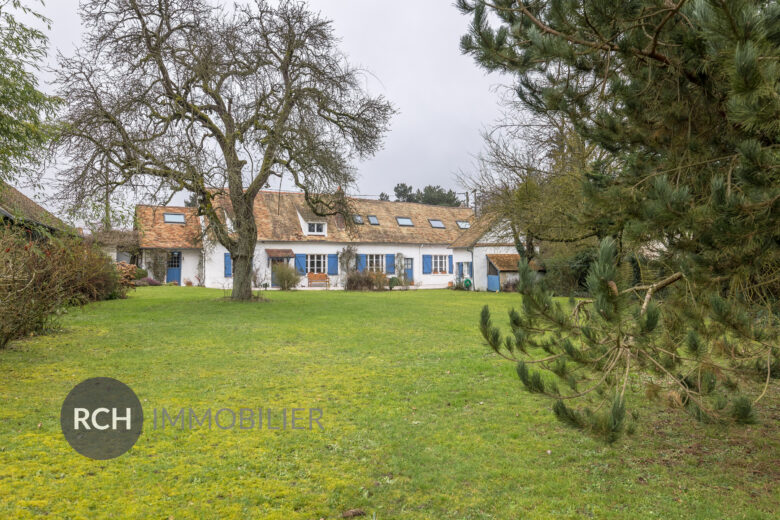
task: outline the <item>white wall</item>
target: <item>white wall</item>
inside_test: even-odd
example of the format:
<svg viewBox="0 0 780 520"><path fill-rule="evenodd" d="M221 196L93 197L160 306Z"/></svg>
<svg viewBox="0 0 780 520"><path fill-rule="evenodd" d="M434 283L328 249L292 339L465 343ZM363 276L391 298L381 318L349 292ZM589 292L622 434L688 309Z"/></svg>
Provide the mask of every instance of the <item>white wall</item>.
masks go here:
<svg viewBox="0 0 780 520"><path fill-rule="evenodd" d="M192 281L193 285L198 285L197 276L201 253L201 249L173 249L170 251L179 251L182 253L181 264L181 285L185 285L186 280ZM140 266L148 271L148 276L154 278L154 274L152 270L149 266L150 257L148 251L142 250L139 262ZM158 280L164 283L165 280Z"/></svg>
<svg viewBox="0 0 780 520"><path fill-rule="evenodd" d="M358 254L380 254L384 255L402 253L405 257L414 259L414 284L421 288L445 288L455 280L455 273L440 275L422 274L422 255L451 255L454 251L446 246L423 246L403 244L354 244ZM271 282L271 271L265 249L290 249L296 254L338 254L346 247L347 243L307 242L257 242L254 263L261 282ZM232 288L232 277L224 277L224 254L228 251L220 244L209 244L206 249L205 276L205 283L208 288ZM330 277L332 287L342 287L344 280L341 274ZM300 285L305 288L308 284L305 277ZM453 261L470 261L470 253L467 258ZM396 276L400 266L396 266Z"/></svg>
<svg viewBox="0 0 780 520"><path fill-rule="evenodd" d="M474 263L474 279L473 281L475 290L483 291L487 290L487 279L488 265L487 254L517 254L516 248L512 246L495 246L491 247L473 247Z"/></svg>

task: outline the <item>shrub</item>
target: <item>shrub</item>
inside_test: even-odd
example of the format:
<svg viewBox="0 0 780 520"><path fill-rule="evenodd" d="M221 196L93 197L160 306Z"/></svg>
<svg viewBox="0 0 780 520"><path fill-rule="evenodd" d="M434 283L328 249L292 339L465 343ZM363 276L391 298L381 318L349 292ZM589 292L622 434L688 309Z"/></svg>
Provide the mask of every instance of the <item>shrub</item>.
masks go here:
<svg viewBox="0 0 780 520"><path fill-rule="evenodd" d="M281 290L291 290L298 286L301 280L301 276L296 269L289 265L284 263L278 263L273 266L273 272L277 284Z"/></svg>
<svg viewBox="0 0 780 520"><path fill-rule="evenodd" d="M66 306L114 297L121 293L116 269L112 261L96 247L76 238L61 238L50 236L42 231L33 232L23 229L7 227L0 229L0 333L0 349L10 341L30 334L44 332L53 328L60 311Z"/></svg>
<svg viewBox="0 0 780 520"><path fill-rule="evenodd" d="M126 298L128 290L135 287L137 266L123 262L119 262L116 264L117 276L117 286L113 293L109 297L109 299L121 298L122 299Z"/></svg>
<svg viewBox="0 0 780 520"><path fill-rule="evenodd" d="M595 249L591 248L586 248L569 255L564 255L546 259L544 263L546 268L545 285L557 295L578 297L587 295L586 279L588 271L596 256Z"/></svg>
<svg viewBox="0 0 780 520"><path fill-rule="evenodd" d="M380 291L385 289L388 285L388 280L384 273L378 272L367 272L369 271L359 272L355 271L348 274L345 287L345 290L357 291L368 290Z"/></svg>
<svg viewBox="0 0 780 520"><path fill-rule="evenodd" d="M396 287L402 284L398 277L394 276L389 279L388 284L389 289L391 290Z"/></svg>
<svg viewBox="0 0 780 520"><path fill-rule="evenodd" d="M145 277L136 281L135 285L138 286L158 286L162 285L160 282L154 279L149 277Z"/></svg>
<svg viewBox="0 0 780 520"><path fill-rule="evenodd" d="M112 260L95 246L91 246L78 239L69 239L61 242L61 249L64 257L59 261L68 266L73 299L72 304L84 304L90 302L123 297L119 282L119 276L116 268Z"/></svg>
<svg viewBox="0 0 780 520"><path fill-rule="evenodd" d="M136 270L135 279L139 280L143 278L147 278L149 276L147 270L136 266Z"/></svg>

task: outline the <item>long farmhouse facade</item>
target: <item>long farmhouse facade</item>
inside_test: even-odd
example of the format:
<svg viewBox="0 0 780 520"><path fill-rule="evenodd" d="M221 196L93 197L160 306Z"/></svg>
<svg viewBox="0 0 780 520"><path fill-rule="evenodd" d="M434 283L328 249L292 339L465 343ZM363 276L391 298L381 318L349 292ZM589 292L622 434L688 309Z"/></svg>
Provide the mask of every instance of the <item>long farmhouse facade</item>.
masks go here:
<svg viewBox="0 0 780 520"><path fill-rule="evenodd" d="M472 208L437 206L413 203L352 199L354 225L346 226L342 216L319 217L310 210L302 193L261 191L256 198L254 210L258 233L254 262L254 286L259 287L274 287L273 265L286 262L303 275L311 273L328 277L330 288L344 287L346 277L338 257L349 244L356 249L356 269L383 272L389 277L401 274L416 288L444 288L468 279L475 290L496 290L493 282L489 288L490 255L514 255L516 251L513 245L497 238L490 223L476 219ZM140 250L140 265L165 281L228 289L232 287L232 261L226 249L207 234L205 217L199 217L194 208L163 206L136 206L136 221ZM301 288L307 287L312 277L302 276ZM165 263L164 269L152 269L155 261ZM404 265L395 265L400 253Z"/></svg>

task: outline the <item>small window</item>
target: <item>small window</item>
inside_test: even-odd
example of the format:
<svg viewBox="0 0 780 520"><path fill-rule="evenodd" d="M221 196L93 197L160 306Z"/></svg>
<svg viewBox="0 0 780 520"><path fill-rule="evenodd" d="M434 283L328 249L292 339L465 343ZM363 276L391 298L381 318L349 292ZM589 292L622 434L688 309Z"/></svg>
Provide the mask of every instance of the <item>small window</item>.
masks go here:
<svg viewBox="0 0 780 520"><path fill-rule="evenodd" d="M429 221L430 225L434 228L439 228L444 229L445 227L442 221L441 220L433 219L429 219Z"/></svg>
<svg viewBox="0 0 780 520"><path fill-rule="evenodd" d="M447 255L432 255L432 270L433 274L447 274Z"/></svg>
<svg viewBox="0 0 780 520"><path fill-rule="evenodd" d="M164 213L164 223L170 223L185 224L185 215L178 213Z"/></svg>
<svg viewBox="0 0 780 520"><path fill-rule="evenodd" d="M167 268L181 268L181 252L170 252L167 259Z"/></svg>
<svg viewBox="0 0 780 520"><path fill-rule="evenodd" d="M384 272L385 255L379 254L368 254L367 257L367 271Z"/></svg>
<svg viewBox="0 0 780 520"><path fill-rule="evenodd" d="M457 224L460 229L469 229L470 227L470 223L467 221L456 221Z"/></svg>
<svg viewBox="0 0 780 520"><path fill-rule="evenodd" d="M360 215L353 215L353 219L356 224L363 225L364 223L363 217Z"/></svg>
<svg viewBox="0 0 780 520"><path fill-rule="evenodd" d="M306 255L306 265L307 273L326 273L326 255L322 254L315 254L313 255Z"/></svg>
<svg viewBox="0 0 780 520"><path fill-rule="evenodd" d="M368 215L368 220L371 225L379 225L379 223L378 218L374 215Z"/></svg>
<svg viewBox="0 0 780 520"><path fill-rule="evenodd" d="M325 233L324 228L325 230L325 226L324 223L308 223L308 233L311 234L319 234L321 235Z"/></svg>
<svg viewBox="0 0 780 520"><path fill-rule="evenodd" d="M397 222L399 226L404 226L409 227L413 226L413 223L410 217L396 217Z"/></svg>

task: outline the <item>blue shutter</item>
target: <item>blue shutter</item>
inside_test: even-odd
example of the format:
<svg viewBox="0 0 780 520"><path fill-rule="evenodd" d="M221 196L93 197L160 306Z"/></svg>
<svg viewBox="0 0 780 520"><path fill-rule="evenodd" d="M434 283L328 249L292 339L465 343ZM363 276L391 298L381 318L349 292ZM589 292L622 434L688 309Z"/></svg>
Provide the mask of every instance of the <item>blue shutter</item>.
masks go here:
<svg viewBox="0 0 780 520"><path fill-rule="evenodd" d="M327 275L338 275L338 254L328 254L328 260Z"/></svg>
<svg viewBox="0 0 780 520"><path fill-rule="evenodd" d="M358 254L357 257L357 270L362 273L365 269L367 264L367 255L363 254Z"/></svg>
<svg viewBox="0 0 780 520"><path fill-rule="evenodd" d="M469 267L469 277L473 278L473 262L470 262L468 263Z"/></svg>
<svg viewBox="0 0 780 520"><path fill-rule="evenodd" d="M228 253L224 253L224 276L227 277L231 277L232 275L232 260L231 255L228 251Z"/></svg>
<svg viewBox="0 0 780 520"><path fill-rule="evenodd" d="M453 255L449 255L448 260L448 272L449 274L453 274L454 270L453 269Z"/></svg>
<svg viewBox="0 0 780 520"><path fill-rule="evenodd" d="M295 254L295 268L298 273L302 275L306 273L306 254Z"/></svg>
<svg viewBox="0 0 780 520"><path fill-rule="evenodd" d="M395 274L395 255L393 254L387 254L386 257L386 264L385 266L387 275L388 274Z"/></svg>
<svg viewBox="0 0 780 520"><path fill-rule="evenodd" d="M430 255L424 255L422 256L423 264L423 274L431 274L432 272L432 256Z"/></svg>

